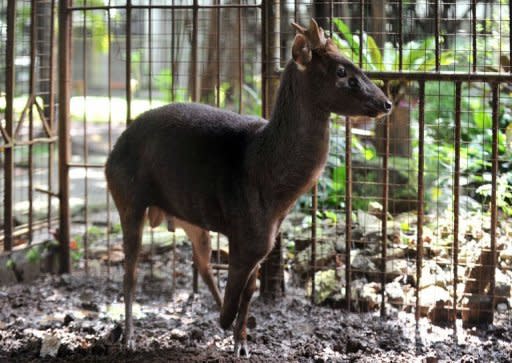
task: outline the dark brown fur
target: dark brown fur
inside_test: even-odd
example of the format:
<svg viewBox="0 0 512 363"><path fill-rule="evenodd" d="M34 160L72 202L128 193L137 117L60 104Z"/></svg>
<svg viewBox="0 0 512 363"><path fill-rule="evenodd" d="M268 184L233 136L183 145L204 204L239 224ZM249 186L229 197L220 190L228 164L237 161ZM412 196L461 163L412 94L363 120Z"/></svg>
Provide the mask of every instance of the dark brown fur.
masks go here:
<svg viewBox="0 0 512 363"><path fill-rule="evenodd" d="M311 188L323 169L328 152L329 130L329 112L345 115L375 116L388 112L391 104L383 94L356 66L341 56L329 39L321 48L314 48L304 35L298 34L294 43L294 61L289 62L284 71L275 106L270 122L240 115L201 104L172 104L143 113L120 137L107 162L106 171L108 185L120 214L123 230L126 259L125 292L127 339L131 339L131 307L134 291L137 255L140 249L141 231L146 210L150 207L163 211L172 220L183 221L199 235L192 240L195 246L194 253L202 256L197 258L203 269L202 277L206 280L212 275L207 266L210 254L209 238L200 232L217 231L228 236L230 250L228 279L219 321L224 329L230 327L238 314L235 330L235 342L245 344L247 311L255 283L257 266L270 251L282 220L300 195ZM154 210L149 217L157 224L162 218ZM336 70L344 66L347 76L338 78ZM349 78L357 79L357 88L349 85Z"/></svg>

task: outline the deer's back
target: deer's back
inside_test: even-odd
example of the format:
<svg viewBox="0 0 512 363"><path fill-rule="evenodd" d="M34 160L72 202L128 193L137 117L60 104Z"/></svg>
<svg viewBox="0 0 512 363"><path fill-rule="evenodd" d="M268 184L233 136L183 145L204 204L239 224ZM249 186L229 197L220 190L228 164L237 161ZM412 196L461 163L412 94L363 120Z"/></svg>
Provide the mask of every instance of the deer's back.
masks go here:
<svg viewBox="0 0 512 363"><path fill-rule="evenodd" d="M244 161L247 146L255 135L266 123L260 119L243 116L209 106L197 104L171 104L147 112L141 115L122 133L107 162L107 176L111 190L114 184L121 184L125 194L136 193L147 205L156 205L173 215L210 229L217 230L216 225L221 223L244 197L241 188L245 176ZM130 178L130 183L119 183L114 179Z"/></svg>

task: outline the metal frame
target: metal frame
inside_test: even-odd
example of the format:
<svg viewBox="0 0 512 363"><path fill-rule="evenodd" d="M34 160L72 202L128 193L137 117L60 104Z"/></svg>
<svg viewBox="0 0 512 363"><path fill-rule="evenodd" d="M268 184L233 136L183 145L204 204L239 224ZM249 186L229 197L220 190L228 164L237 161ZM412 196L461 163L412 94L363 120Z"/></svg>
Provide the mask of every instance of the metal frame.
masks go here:
<svg viewBox="0 0 512 363"><path fill-rule="evenodd" d="M59 192L33 187L32 172L29 173L29 213L28 234L30 238L36 225L32 210L33 191L47 193L49 200L49 210L46 226L51 226L51 198L59 197L59 236L61 256L60 272L71 272L69 243L70 239L70 193L69 172L71 168L104 168L99 164L89 163L86 157L83 163L71 162L70 135L71 37L72 16L74 12L125 10L126 14L126 49L125 92L127 108L126 125L132 121L132 94L130 83L132 72L132 15L134 10L147 10L151 16L151 9L188 10L192 11L191 71L192 75L192 101L201 100L198 79L198 54L199 10L210 9L217 11L216 19L220 28L221 11L227 9L238 10L238 32L242 29L242 11L255 8L260 13L262 21L262 52L263 116L268 118L271 112L272 100L277 88L279 73L279 49L280 1L263 1L257 4L222 4L218 1L211 5L199 5L199 0L194 0L192 5L177 5L173 2L167 5L134 5L131 0L127 0L125 5L95 6L74 6L72 0L58 0L59 33L58 38L58 81L59 87L58 104L58 138L53 127L53 87L51 91L51 115L49 120L44 117L42 106L38 104L35 94L35 59L36 55L35 38L35 7L36 1L32 0L31 31L31 43L30 96L19 123L15 125L13 106L15 86L15 31L16 1L8 1L6 57L6 124L0 130L5 143L3 147L5 153L4 174L4 251L11 251L13 247L13 237L17 233L13 225L13 151L16 146L27 145L29 150L29 169L33 170L33 145L40 143L48 144L51 150L58 141L59 169ZM440 70L440 27L439 0L435 0L434 20L435 54L435 72L403 72L403 65L403 1L398 1L398 15L397 46L399 51L397 72L367 72L371 79L384 80L386 90L390 81L413 81L419 83L419 128L418 193L416 280L420 282L423 254L424 184L425 81L450 81L455 83L455 161L453 177L453 199L454 243L452 257L454 280L453 315L457 315L457 283L460 277L458 269L460 190L461 108L461 88L464 83L479 82L490 84L492 93L492 128L491 241L492 265L496 266L496 255L497 197L499 84L512 82L512 73L486 73L478 72L476 0L471 0L471 73L444 72ZM352 132L351 123L348 118L345 124L346 152L345 159L346 173L345 218L346 308L350 309L351 274L350 253L352 246L352 161L351 148ZM317 253L316 214L318 209L317 186L312 191L311 207L312 226L311 233L312 249L311 258L312 300L315 300L315 278ZM385 125L385 151L383 157L382 195L383 215L387 215L389 207L389 117ZM385 216L382 220L381 283L386 281L386 261L387 257L386 240L387 222ZM46 134L45 138L35 138L33 134L33 105L41 117ZM16 141L16 137L26 116L29 120L29 141ZM359 1L359 35L361 44L365 25L365 1ZM216 73L216 104L220 106L220 62L217 58ZM237 40L239 60L243 59L242 37L238 36ZM108 75L111 80L112 68L112 55L109 47L108 60ZM491 291L493 302L496 281L493 273L491 277ZM419 319L419 295L416 289L416 318ZM220 35L218 30L216 38L217 57L220 52ZM243 82L242 65L239 61L239 84ZM334 4L331 0L329 4L329 13L332 19ZM109 16L108 27L109 45L111 40L111 25ZM298 17L298 1L295 1L294 18ZM53 167L53 152L50 151L49 169ZM113 144L109 119L109 147ZM108 97L112 98L112 90L109 82ZM512 59L512 37L510 37L510 55ZM362 66L362 46L358 58ZM52 54L49 67L55 67ZM242 113L242 95L240 94L239 105ZM281 246L278 242L276 252L280 253ZM385 316L384 303L380 315ZM53 72L49 83L53 86ZM48 186L52 184L50 171ZM172 90L176 89L173 76ZM110 226L110 213L106 222ZM197 290L197 277L193 288ZM217 260L216 267L223 268ZM512 1L508 7L512 13ZM152 35L150 25L149 40ZM107 206L111 202L107 196ZM332 21L329 28L332 34ZM384 288L381 297L384 301ZM87 156L87 145L84 152Z"/></svg>

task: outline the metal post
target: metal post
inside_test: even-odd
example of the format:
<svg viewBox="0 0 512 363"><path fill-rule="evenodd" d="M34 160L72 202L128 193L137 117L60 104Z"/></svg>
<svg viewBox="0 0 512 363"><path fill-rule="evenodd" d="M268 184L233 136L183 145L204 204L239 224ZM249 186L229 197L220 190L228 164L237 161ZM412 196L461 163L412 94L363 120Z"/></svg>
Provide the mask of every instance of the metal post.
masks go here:
<svg viewBox="0 0 512 363"><path fill-rule="evenodd" d="M262 57L263 99L263 117L268 119L270 116L279 84L279 80L277 74L280 62L280 36L279 32L280 26L280 1L275 0L262 2L262 34L263 40ZM279 234L276 239L274 247L261 267L261 276L260 295L271 298L282 295L284 291L284 278L281 239Z"/></svg>
<svg viewBox="0 0 512 363"><path fill-rule="evenodd" d="M351 156L352 136L351 123L350 118L346 117L345 126L346 137L345 156L346 183L345 194L345 241L346 245L345 254L346 252L345 261L345 286L346 308L350 312L351 306L351 261L350 263L351 255L352 231L352 177Z"/></svg>
<svg viewBox="0 0 512 363"><path fill-rule="evenodd" d="M69 244L70 238L70 210L69 201L70 197L69 184L69 173L70 147L69 133L70 135L69 105L70 85L71 79L70 75L71 53L71 20L72 14L68 10L68 6L72 6L72 0L59 0L59 66L59 126L58 130L59 140L59 203L60 207L59 216L60 267L59 268L60 273L69 273L71 269Z"/></svg>
<svg viewBox="0 0 512 363"><path fill-rule="evenodd" d="M425 82L420 80L419 85L419 135L418 168L418 177L417 181L418 185L417 196L417 221L416 262L416 289L415 293L416 297L416 303L415 314L416 324L418 324L420 316L420 312L419 289L422 269L423 253L423 231L424 209L424 135L425 127L424 123L425 103Z"/></svg>
<svg viewBox="0 0 512 363"><path fill-rule="evenodd" d="M5 131L7 138L6 142L10 147L5 148L4 179L4 250L9 252L12 248L13 222L12 208L13 192L12 188L13 176L13 147L12 143L14 119L13 118L13 103L15 83L14 79L15 67L14 59L15 47L15 35L16 1L8 1L7 16L7 32L6 55L6 103L5 116L6 120Z"/></svg>

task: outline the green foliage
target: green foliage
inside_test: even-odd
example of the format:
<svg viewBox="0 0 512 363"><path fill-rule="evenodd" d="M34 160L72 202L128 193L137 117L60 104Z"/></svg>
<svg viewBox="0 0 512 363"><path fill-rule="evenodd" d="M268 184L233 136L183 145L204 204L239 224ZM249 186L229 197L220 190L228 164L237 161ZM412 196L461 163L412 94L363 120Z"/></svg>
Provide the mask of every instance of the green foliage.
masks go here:
<svg viewBox="0 0 512 363"><path fill-rule="evenodd" d="M163 96L163 100L166 102L186 102L190 100L189 96L187 94L186 90L180 89L175 89L173 94L173 75L172 70L168 68L163 68L155 77L155 84L159 91Z"/></svg>
<svg viewBox="0 0 512 363"><path fill-rule="evenodd" d="M15 269L15 263L13 259L11 258L10 258L6 261L6 265L5 265L7 269L15 270L13 269Z"/></svg>
<svg viewBox="0 0 512 363"><path fill-rule="evenodd" d="M76 12L78 19L73 23L82 28L85 20L85 26L87 33L83 36L90 36L97 51L104 53L108 51L108 37L109 37L106 18L111 13L103 11L88 11L84 12ZM104 6L105 2L102 0L74 0L74 6ZM115 34L110 34L110 37L112 41Z"/></svg>
<svg viewBox="0 0 512 363"><path fill-rule="evenodd" d="M512 172L507 172L497 178L496 203L497 207L501 209L508 217L512 217ZM484 184L477 188L476 193L482 196L487 200L490 201L492 190L492 184Z"/></svg>
<svg viewBox="0 0 512 363"><path fill-rule="evenodd" d="M36 263L40 261L41 259L41 254L39 250L36 246L32 246L27 252L25 256L26 260L31 263Z"/></svg>
<svg viewBox="0 0 512 363"><path fill-rule="evenodd" d="M399 49L395 48L391 43L385 43L383 53L375 41L373 37L364 32L362 36L363 43L361 48L359 35L354 35L346 24L341 19L335 18L333 22L342 37L333 32L332 39L341 50L351 50L346 54L354 63L359 64L361 52L363 68L374 71L395 71L399 70ZM420 41L412 41L403 45L402 54L402 70L407 71L430 71L435 69L435 37L429 37ZM440 53L440 66L447 66L455 63L455 56L453 51L447 50Z"/></svg>

